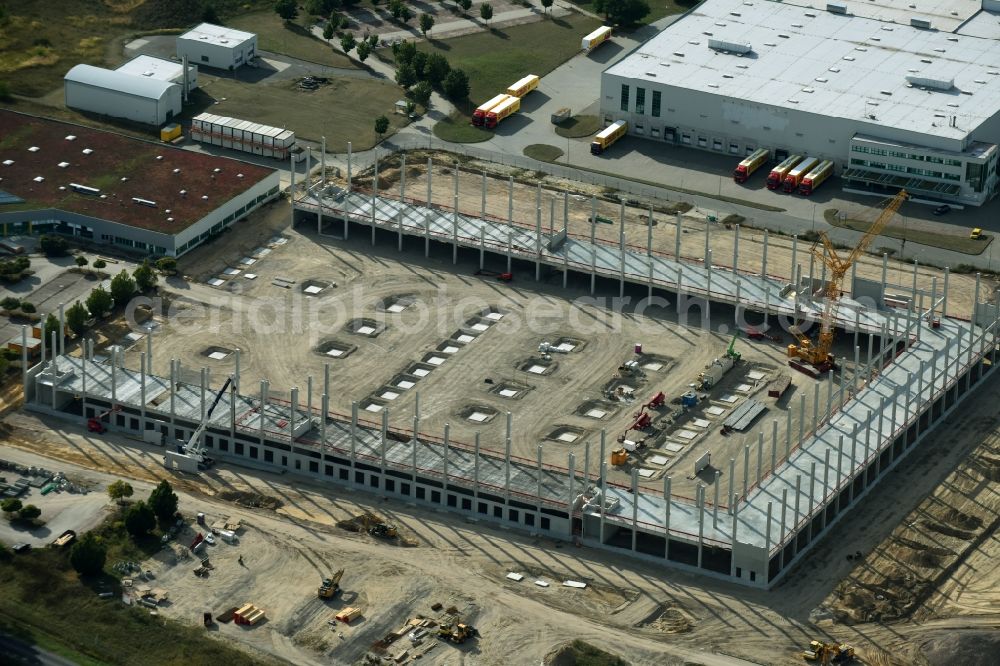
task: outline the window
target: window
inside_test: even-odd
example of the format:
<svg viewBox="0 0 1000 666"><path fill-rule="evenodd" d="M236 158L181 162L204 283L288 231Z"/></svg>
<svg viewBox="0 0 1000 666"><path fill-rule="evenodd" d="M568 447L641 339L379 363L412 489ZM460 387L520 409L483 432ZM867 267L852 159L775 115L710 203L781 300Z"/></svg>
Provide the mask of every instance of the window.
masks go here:
<svg viewBox="0 0 1000 666"><path fill-rule="evenodd" d="M540 525L541 529L545 530L549 530L550 528L550 519L546 517L541 517Z"/></svg>
<svg viewBox="0 0 1000 666"><path fill-rule="evenodd" d="M416 498L422 500L426 499L426 489L422 487L418 486L416 489Z"/></svg>
<svg viewBox="0 0 1000 666"><path fill-rule="evenodd" d="M296 470L300 470L301 468L301 461L299 460L295 460L295 468Z"/></svg>
<svg viewBox="0 0 1000 666"><path fill-rule="evenodd" d="M349 479L349 472L347 469L341 468L339 471L339 479L341 480L345 480L345 481Z"/></svg>
<svg viewBox="0 0 1000 666"><path fill-rule="evenodd" d="M219 445L219 450L224 452L228 452L228 441L226 440L220 440Z"/></svg>
<svg viewBox="0 0 1000 666"><path fill-rule="evenodd" d="M439 504L441 501L441 495L440 491L432 491L431 494L431 502Z"/></svg>
<svg viewBox="0 0 1000 666"><path fill-rule="evenodd" d="M309 471L312 473L318 473L319 471L319 467L318 462L314 461L309 461Z"/></svg>
<svg viewBox="0 0 1000 666"><path fill-rule="evenodd" d="M369 476L369 485L374 488L379 488L379 477L373 474Z"/></svg>
<svg viewBox="0 0 1000 666"><path fill-rule="evenodd" d="M636 98L635 113L640 114L644 114L645 100L645 88L636 88Z"/></svg>
<svg viewBox="0 0 1000 666"><path fill-rule="evenodd" d="M723 148L723 144L721 140L715 139L713 141L713 150L721 151Z"/></svg>
<svg viewBox="0 0 1000 666"><path fill-rule="evenodd" d="M201 57L201 61L204 62L209 62L209 60L208 56L202 55Z"/></svg>
<svg viewBox="0 0 1000 666"><path fill-rule="evenodd" d="M644 134L644 125L640 124L635 124L634 129L635 133L640 135Z"/></svg>
<svg viewBox="0 0 1000 666"><path fill-rule="evenodd" d="M234 450L237 455L244 455L244 444L237 442L234 447ZM222 449L221 444L226 443L225 440L220 440L220 449Z"/></svg>
<svg viewBox="0 0 1000 666"><path fill-rule="evenodd" d="M258 459L259 455L258 454L258 448L256 447L251 446L250 449L250 457L253 459Z"/></svg>
<svg viewBox="0 0 1000 666"><path fill-rule="evenodd" d="M486 515L488 512L487 504L483 502L479 502L478 505L477 510L479 514Z"/></svg>
<svg viewBox="0 0 1000 666"><path fill-rule="evenodd" d="M355 475L354 479L355 483L362 484L364 483L364 473L360 471L355 471Z"/></svg>
<svg viewBox="0 0 1000 666"><path fill-rule="evenodd" d="M660 117L661 101L661 91L652 91L652 104L651 113L652 117Z"/></svg>
<svg viewBox="0 0 1000 666"><path fill-rule="evenodd" d="M457 507L457 503L458 499L455 495L451 494L447 494L447 506L452 507Z"/></svg>
<svg viewBox="0 0 1000 666"><path fill-rule="evenodd" d="M622 84L621 89L621 100L620 107L621 111L628 111L629 101L629 86L625 84Z"/></svg>
<svg viewBox="0 0 1000 666"><path fill-rule="evenodd" d="M273 457L273 452L269 450L265 449L264 454L264 461L268 463L272 463L274 462Z"/></svg>
<svg viewBox="0 0 1000 666"><path fill-rule="evenodd" d="M410 495L410 484L406 483L401 483L401 494L406 495Z"/></svg>
<svg viewBox="0 0 1000 666"><path fill-rule="evenodd" d="M530 526L534 526L535 518L534 514L529 513L525 513L524 517L524 521L525 525Z"/></svg>
<svg viewBox="0 0 1000 666"><path fill-rule="evenodd" d="M328 476L332 477L333 475L333 466L328 464L324 466L324 472L326 476Z"/></svg>
<svg viewBox="0 0 1000 666"><path fill-rule="evenodd" d="M730 143L729 146L729 150L730 154L738 154L739 150L739 147L737 143Z"/></svg>
<svg viewBox="0 0 1000 666"><path fill-rule="evenodd" d="M689 134L683 133L681 135L681 143L683 144L690 145L691 143L691 138Z"/></svg>
<svg viewBox="0 0 1000 666"><path fill-rule="evenodd" d="M515 509L508 509L508 519L513 522L519 522L519 511Z"/></svg>
<svg viewBox="0 0 1000 666"><path fill-rule="evenodd" d="M391 492L395 492L395 481L391 479L385 479L385 487L386 491Z"/></svg>
<svg viewBox="0 0 1000 666"><path fill-rule="evenodd" d="M462 498L461 506L462 510L471 511L472 507L472 500L467 498Z"/></svg>
<svg viewBox="0 0 1000 666"><path fill-rule="evenodd" d="M502 519L503 517L503 507L499 506L494 506L493 509L493 515L495 518Z"/></svg>
<svg viewBox="0 0 1000 666"><path fill-rule="evenodd" d="M697 142L698 147L707 147L707 139L703 137L698 137Z"/></svg>

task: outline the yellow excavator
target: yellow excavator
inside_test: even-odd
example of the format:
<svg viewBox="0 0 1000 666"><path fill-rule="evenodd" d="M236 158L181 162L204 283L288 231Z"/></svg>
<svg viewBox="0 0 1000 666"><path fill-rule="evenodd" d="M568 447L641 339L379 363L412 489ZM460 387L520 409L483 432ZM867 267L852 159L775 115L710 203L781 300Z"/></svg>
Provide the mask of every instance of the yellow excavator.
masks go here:
<svg viewBox="0 0 1000 666"><path fill-rule="evenodd" d="M839 664L850 664L855 658L855 651L852 646L845 644L823 643L825 642L814 640L810 642L809 648L802 653L803 658L807 661L814 661L818 662L823 666L829 666L834 663Z"/></svg>
<svg viewBox="0 0 1000 666"><path fill-rule="evenodd" d="M477 629L459 621L460 618L456 615L449 618L443 621L439 624L438 637L456 644L461 644L467 641L471 637L477 635Z"/></svg>
<svg viewBox="0 0 1000 666"><path fill-rule="evenodd" d="M798 339L798 344L790 344L787 348L787 354L790 359L798 359L807 363L813 368L816 374L822 374L834 368L834 357L831 351L834 334L834 308L841 295L844 280L853 265L889 222L909 195L901 189L886 205L872 225L849 254L844 257L839 256L833 243L824 232L819 232L823 248L814 247L812 253L829 268L830 274L824 289L824 306L818 339L815 343L797 326L790 327L790 332ZM812 375L812 372L792 361L788 361L792 367Z"/></svg>
<svg viewBox="0 0 1000 666"><path fill-rule="evenodd" d="M328 578L323 579L321 585L318 589L317 594L318 598L325 599L333 598L340 590L340 581L344 573L344 568L334 573Z"/></svg>

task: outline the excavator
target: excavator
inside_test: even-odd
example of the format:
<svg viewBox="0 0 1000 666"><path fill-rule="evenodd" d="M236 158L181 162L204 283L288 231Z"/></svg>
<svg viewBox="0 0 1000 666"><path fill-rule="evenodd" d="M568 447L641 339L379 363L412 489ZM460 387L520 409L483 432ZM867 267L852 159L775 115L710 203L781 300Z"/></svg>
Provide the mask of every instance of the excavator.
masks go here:
<svg viewBox="0 0 1000 666"><path fill-rule="evenodd" d="M456 644L461 644L467 641L471 637L477 635L477 629L459 621L458 615L447 618L439 624L438 637L449 641Z"/></svg>
<svg viewBox="0 0 1000 666"><path fill-rule="evenodd" d="M886 226L909 195L901 189L888 203L849 255L841 257L826 232L819 232L822 248L814 247L812 251L816 258L825 264L831 273L824 289L824 303L818 340L814 342L797 326L792 326L789 330L798 339L798 344L788 344L787 351L790 366L815 378L835 368L835 357L831 352L834 334L834 312L836 303L840 298L845 277L863 252ZM798 362L803 360L807 365Z"/></svg>
<svg viewBox="0 0 1000 666"><path fill-rule="evenodd" d="M340 581L344 573L344 569L340 569L328 578L323 579L321 585L318 589L317 594L318 598L327 599L334 597L340 590Z"/></svg>
<svg viewBox="0 0 1000 666"><path fill-rule="evenodd" d="M850 664L855 658L855 651L852 646L845 644L823 643L825 642L814 640L810 642L809 648L802 653L803 658L807 661L817 661L823 666L829 666L834 663L839 664Z"/></svg>
<svg viewBox="0 0 1000 666"><path fill-rule="evenodd" d="M120 406L115 406L104 411L87 420L87 430L94 433L101 434L105 433L108 430L104 424L104 419L114 412L120 411Z"/></svg>

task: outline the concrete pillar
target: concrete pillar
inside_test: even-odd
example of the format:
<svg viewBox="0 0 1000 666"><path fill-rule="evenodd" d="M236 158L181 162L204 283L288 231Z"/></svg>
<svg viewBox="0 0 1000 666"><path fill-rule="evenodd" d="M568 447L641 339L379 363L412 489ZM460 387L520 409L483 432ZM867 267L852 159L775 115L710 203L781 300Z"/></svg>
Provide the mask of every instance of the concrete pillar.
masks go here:
<svg viewBox="0 0 1000 666"><path fill-rule="evenodd" d="M386 464L387 433L388 429L389 411L388 406L381 411L380 436L379 442L380 446L380 469L384 472ZM445 458L445 473L444 471L445 480L447 480L447 458ZM446 481L444 486L447 487Z"/></svg>
<svg viewBox="0 0 1000 666"><path fill-rule="evenodd" d="M800 408L799 431L797 446L800 446L804 439L806 400L804 393L800 397Z"/></svg>
<svg viewBox="0 0 1000 666"><path fill-rule="evenodd" d="M607 462L606 453L606 430L602 429L600 433L600 456L599 460L601 465L605 462ZM604 467L599 465L599 470L601 475L600 482L603 483L604 479Z"/></svg>
<svg viewBox="0 0 1000 666"><path fill-rule="evenodd" d="M474 447L474 467L473 490L474 497L478 498L479 482L480 449L481 434L477 431L475 434ZM538 524L537 519L535 524Z"/></svg>
<svg viewBox="0 0 1000 666"><path fill-rule="evenodd" d="M736 510L737 502L737 498L733 495L732 502L733 509L732 513L731 536L731 542L735 545L737 538L738 516L738 511ZM736 558L731 556L731 564L730 575L735 578L736 572Z"/></svg>
<svg viewBox="0 0 1000 666"><path fill-rule="evenodd" d="M814 496L816 476L816 463L812 462L810 465L810 477L808 513L811 517L815 504L815 500Z"/></svg>
<svg viewBox="0 0 1000 666"><path fill-rule="evenodd" d="M21 325L21 362L22 388L24 397L28 395L28 370L27 339L28 337L26 325ZM84 354L84 359L82 359L81 364L85 369L86 365L86 359ZM84 383L86 375L84 373ZM84 396L86 392L84 389Z"/></svg>
<svg viewBox="0 0 1000 666"><path fill-rule="evenodd" d="M664 480L664 497L665 501L664 518L665 544L664 558L669 560L669 537L671 517L671 499L672 495L671 491L672 477L666 476Z"/></svg>
<svg viewBox="0 0 1000 666"><path fill-rule="evenodd" d="M708 257L710 250L710 232L711 224L706 219L705 230L705 235L704 254L705 266L708 267Z"/></svg>
<svg viewBox="0 0 1000 666"><path fill-rule="evenodd" d="M639 495L638 492L638 469L633 467L631 479L632 505L632 519L631 542L631 549L634 553L636 549L638 523L637 519Z"/></svg>
<svg viewBox="0 0 1000 666"><path fill-rule="evenodd" d="M358 420L358 401L352 401L352 408L350 430L350 459L352 468L354 467L356 460L356 452ZM418 418L415 416L414 433L416 433L418 428Z"/></svg>
<svg viewBox="0 0 1000 666"><path fill-rule="evenodd" d="M444 487L446 490L448 486L449 470L448 466L450 453L450 424L446 423L445 422L443 435L442 464L442 471L444 479Z"/></svg>
<svg viewBox="0 0 1000 666"><path fill-rule="evenodd" d="M825 382L827 391L826 411L825 412L824 420L828 420L831 416L833 407L834 378L836 371L832 369L827 373L827 381Z"/></svg>
<svg viewBox="0 0 1000 666"><path fill-rule="evenodd" d="M750 446L745 444L744 447L744 456L743 477L742 494L741 498L744 502L747 498L748 492L749 461L750 453Z"/></svg>
<svg viewBox="0 0 1000 666"><path fill-rule="evenodd" d="M812 422L813 433L818 432L819 422L819 411L820 389L819 383L814 385L814 401L813 399L814 412Z"/></svg>
<svg viewBox="0 0 1000 666"><path fill-rule="evenodd" d="M53 347L53 351L55 356L55 350L58 349L58 355L65 355L65 332L66 328L65 323L65 308L63 303L58 303L58 317L59 327L57 341L58 339L58 345Z"/></svg>
<svg viewBox="0 0 1000 666"><path fill-rule="evenodd" d="M262 380L260 383L261 398L259 421L259 437L261 445L263 445L266 437L265 429L266 423L266 409L269 398L269 384L267 380Z"/></svg>
<svg viewBox="0 0 1000 666"><path fill-rule="evenodd" d="M789 460L791 448L792 412L791 404L786 411L786 425L785 448L785 460Z"/></svg>
<svg viewBox="0 0 1000 666"><path fill-rule="evenodd" d="M322 414L320 418L320 436L322 447L325 451L328 445L326 433L329 409L329 394L323 393L321 397L321 406Z"/></svg>
<svg viewBox="0 0 1000 666"><path fill-rule="evenodd" d="M348 141L347 144L347 191L350 192L352 187L352 142ZM294 175L294 166L292 171Z"/></svg>
<svg viewBox="0 0 1000 666"><path fill-rule="evenodd" d="M697 489L698 527L698 539L697 562L697 566L700 570L703 562L704 540L705 491L705 486L698 484Z"/></svg>
<svg viewBox="0 0 1000 666"><path fill-rule="evenodd" d="M757 453L756 476L756 485L759 486L761 481L762 473L762 466L764 443L764 433L762 431L758 433Z"/></svg>
<svg viewBox="0 0 1000 666"><path fill-rule="evenodd" d="M206 414L206 388L207 390L206 368L202 367L200 370L200 421L204 421Z"/></svg>
<svg viewBox="0 0 1000 666"><path fill-rule="evenodd" d="M297 423L297 415L299 404L299 391L298 387L293 387L291 390L291 405L289 422L290 436L290 442L295 442L295 431Z"/></svg>
<svg viewBox="0 0 1000 666"><path fill-rule="evenodd" d="M738 269L739 243L740 225L737 223L734 227L734 235L733 237L734 243L732 265L735 276L738 276Z"/></svg>
<svg viewBox="0 0 1000 666"><path fill-rule="evenodd" d="M777 441L778 423L775 418L772 422L772 441L771 464L771 472L775 471L777 464L777 451L778 445Z"/></svg>
<svg viewBox="0 0 1000 666"><path fill-rule="evenodd" d="M718 520L719 491L719 487L721 484L721 472L716 468L714 475L714 481L713 479L714 486L713 507L712 511L713 515L713 528L717 528Z"/></svg>
<svg viewBox="0 0 1000 666"><path fill-rule="evenodd" d="M801 475L796 475L795 486L794 513L795 522L794 523L794 528L797 528L800 521L800 517L801 513L800 509L801 489Z"/></svg>
<svg viewBox="0 0 1000 666"><path fill-rule="evenodd" d="M620 292L619 297L624 299L625 280L625 206L623 200L620 204L620 218L619 241L620 265Z"/></svg>
<svg viewBox="0 0 1000 666"><path fill-rule="evenodd" d="M787 496L788 492L788 488L783 488L782 492L780 526L780 533L779 542L784 542L786 531Z"/></svg>
<svg viewBox="0 0 1000 666"><path fill-rule="evenodd" d="M761 273L761 277L765 278L767 274L767 256L769 240L769 232L765 228L763 238L762 263Z"/></svg>
<svg viewBox="0 0 1000 666"><path fill-rule="evenodd" d="M735 458L730 458L729 464L728 485L728 489L727 498L734 497L735 471L735 465L736 463ZM729 509L730 513L733 509L730 505Z"/></svg>
<svg viewBox="0 0 1000 666"><path fill-rule="evenodd" d="M481 218L485 220L486 216L486 208L487 186L487 175L485 170L482 170L481 202Z"/></svg>
<svg viewBox="0 0 1000 666"><path fill-rule="evenodd" d="M795 290L797 291L799 287L798 283L795 279L797 271L797 243L798 241L797 234L792 234L792 249L790 271L790 275L795 286Z"/></svg>
<svg viewBox="0 0 1000 666"><path fill-rule="evenodd" d="M541 261L542 250L541 241L541 226L542 210L540 206L536 206L536 225L535 248L535 278L536 282L540 281Z"/></svg>
<svg viewBox="0 0 1000 666"><path fill-rule="evenodd" d="M453 227L452 234L453 256L453 265L457 263L458 247L457 243L458 237L458 195L454 195L453 202Z"/></svg>
<svg viewBox="0 0 1000 666"><path fill-rule="evenodd" d="M142 429L145 430L146 410L146 385L147 363L147 358L144 352L140 352L140 412L142 423Z"/></svg>
<svg viewBox="0 0 1000 666"><path fill-rule="evenodd" d="M824 456L823 486L823 491L824 503L830 491L829 479L830 475L830 461L831 451L830 449L826 449Z"/></svg>
<svg viewBox="0 0 1000 666"><path fill-rule="evenodd" d="M589 440L585 443L584 452L584 491L589 489L590 449L590 442Z"/></svg>
<svg viewBox="0 0 1000 666"><path fill-rule="evenodd" d="M479 268L481 271L484 267L485 241L485 225L481 225L479 231L480 229L480 237L479 260Z"/></svg>
<svg viewBox="0 0 1000 666"><path fill-rule="evenodd" d="M41 332L39 337L40 341L40 358L39 362L43 368L46 361L46 341L45 328L46 314L39 314L39 328ZM112 368L114 368L115 360L113 355L112 362ZM112 347L112 352L113 354L114 347Z"/></svg>
<svg viewBox="0 0 1000 666"><path fill-rule="evenodd" d="M426 205L427 210L425 218L424 232L425 248L425 257L429 256L430 226L433 213L432 185L433 165L432 157L427 159L427 168L426 172L427 178Z"/></svg>
<svg viewBox="0 0 1000 666"><path fill-rule="evenodd" d="M417 462L419 439L419 416L413 416L413 431L411 453L411 469L415 479L418 467L418 460Z"/></svg>
<svg viewBox="0 0 1000 666"><path fill-rule="evenodd" d="M942 319L948 317L948 291L950 271L948 265L944 269L944 273L942 294L941 315Z"/></svg>
<svg viewBox="0 0 1000 666"><path fill-rule="evenodd" d="M769 554L771 546L771 534L772 512L772 502L767 502L767 513L765 533L765 552Z"/></svg>
<svg viewBox="0 0 1000 666"><path fill-rule="evenodd" d="M679 212L675 214L675 251L674 255L676 260L680 261L680 256L682 226L681 215Z"/></svg>
<svg viewBox="0 0 1000 666"><path fill-rule="evenodd" d="M511 238L513 227L513 191L514 187L513 176L509 176L508 208L508 234L507 257L507 272L511 272L512 267L511 244Z"/></svg>
<svg viewBox="0 0 1000 666"><path fill-rule="evenodd" d="M295 213L294 203L295 201L295 176L296 172L295 167L294 157L290 155L289 157L290 173L290 183L289 194L290 206L289 210L290 216L290 226L294 227ZM308 173L306 177L306 182L308 182Z"/></svg>
<svg viewBox="0 0 1000 666"><path fill-rule="evenodd" d="M602 458L600 465L600 476L601 480L600 485L601 489L600 498L601 496L600 510L599 539L600 543L604 544L604 538L607 496L607 487L606 483L607 475L607 462Z"/></svg>
<svg viewBox="0 0 1000 666"><path fill-rule="evenodd" d="M594 296L596 284L596 245L595 240L596 218L596 197L592 196L591 203L590 232L591 266L591 271L590 294Z"/></svg>
<svg viewBox="0 0 1000 666"><path fill-rule="evenodd" d="M374 162L374 173L372 195L371 206L372 206L370 222L371 224L371 242L372 246L375 246L376 225L376 220L379 174L378 155L376 150Z"/></svg>
<svg viewBox="0 0 1000 666"><path fill-rule="evenodd" d="M575 483L576 465L575 456L571 451L568 455L568 462L569 506L568 511L570 518L570 522L568 528L568 536L574 536L573 521L576 503L576 494ZM539 473L538 477L538 496L541 497L541 474ZM541 448L539 444L539 472L541 471L541 459L542 455Z"/></svg>

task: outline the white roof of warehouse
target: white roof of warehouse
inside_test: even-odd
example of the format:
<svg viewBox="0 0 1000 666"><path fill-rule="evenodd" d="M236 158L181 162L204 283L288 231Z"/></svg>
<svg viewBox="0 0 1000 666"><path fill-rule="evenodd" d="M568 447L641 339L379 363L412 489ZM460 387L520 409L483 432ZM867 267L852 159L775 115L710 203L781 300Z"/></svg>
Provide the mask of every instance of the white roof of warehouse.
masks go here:
<svg viewBox="0 0 1000 666"><path fill-rule="evenodd" d="M799 0L790 0L789 4L810 8L820 12L825 12L829 3L845 6L848 14L908 26L912 17L930 22L932 29L948 32L953 32L965 21L981 9L983 0Z"/></svg>
<svg viewBox="0 0 1000 666"><path fill-rule="evenodd" d="M607 70L607 74L686 88L720 96L835 117L853 118L874 124L957 139L961 139L1000 110L1000 41L981 39L821 11L764 0L708 0ZM955 82L951 90L934 90L907 83L907 76ZM709 39L750 46L751 52L741 56L709 48ZM956 116L956 127L950 127L949 116Z"/></svg>
<svg viewBox="0 0 1000 666"><path fill-rule="evenodd" d="M256 37L256 34L208 23L202 23L179 37L179 39L198 41L231 47Z"/></svg>
<svg viewBox="0 0 1000 666"><path fill-rule="evenodd" d="M962 24L960 28L956 31L958 34L994 40L1000 39L1000 13L983 10Z"/></svg>
<svg viewBox="0 0 1000 666"><path fill-rule="evenodd" d="M183 68L182 63L146 55L140 55L116 68L116 72L170 82L174 82L183 77Z"/></svg>
<svg viewBox="0 0 1000 666"><path fill-rule="evenodd" d="M172 87L178 84L152 78L134 75L84 64L80 64L73 67L65 76L65 80L118 91L151 99L159 99Z"/></svg>

